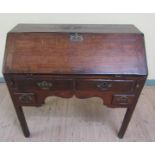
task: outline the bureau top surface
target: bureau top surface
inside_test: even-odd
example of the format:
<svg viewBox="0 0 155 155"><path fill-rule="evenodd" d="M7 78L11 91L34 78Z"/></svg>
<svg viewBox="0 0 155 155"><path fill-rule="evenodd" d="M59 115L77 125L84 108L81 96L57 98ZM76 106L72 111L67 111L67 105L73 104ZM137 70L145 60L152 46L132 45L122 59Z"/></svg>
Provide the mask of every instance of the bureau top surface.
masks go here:
<svg viewBox="0 0 155 155"><path fill-rule="evenodd" d="M145 49L144 41L144 37L142 33L135 26L131 25L91 25L86 24L82 25L78 24L74 25L70 24L55 24L51 25L47 24L19 24L9 32L7 36L6 45L3 68L3 73L23 73L56 74L115 74L120 74L147 75L147 69Z"/></svg>
<svg viewBox="0 0 155 155"><path fill-rule="evenodd" d="M124 25L114 24L116 25L108 24L19 24L13 28L10 32L20 33L21 32L71 32L88 33L139 33L143 33L137 29L134 25Z"/></svg>

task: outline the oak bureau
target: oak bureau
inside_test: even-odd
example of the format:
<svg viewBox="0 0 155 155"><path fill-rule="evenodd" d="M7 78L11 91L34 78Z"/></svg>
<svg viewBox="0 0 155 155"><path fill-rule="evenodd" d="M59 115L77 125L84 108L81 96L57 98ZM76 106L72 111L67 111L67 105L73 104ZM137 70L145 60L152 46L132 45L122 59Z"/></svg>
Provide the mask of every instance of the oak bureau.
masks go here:
<svg viewBox="0 0 155 155"><path fill-rule="evenodd" d="M45 98L49 96L57 96L65 98L69 98L74 95L79 98L99 97L103 99L106 106L113 108L126 108L127 110L122 125L118 134L119 139L123 137L129 123L139 97L141 91L148 75L144 40L144 35L134 25L100 25L86 24L82 25L78 24L74 25L70 24L19 24L9 32L7 36L3 68L3 74L6 82L20 123L24 134L27 137L31 136L23 113L22 106L41 106L44 102Z"/></svg>

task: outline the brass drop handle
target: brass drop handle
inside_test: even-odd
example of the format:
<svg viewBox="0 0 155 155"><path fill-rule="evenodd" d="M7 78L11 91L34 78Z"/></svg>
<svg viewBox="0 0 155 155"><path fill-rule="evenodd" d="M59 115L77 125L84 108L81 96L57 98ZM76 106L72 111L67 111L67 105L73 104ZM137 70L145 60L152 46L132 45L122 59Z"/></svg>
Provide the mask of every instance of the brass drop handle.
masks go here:
<svg viewBox="0 0 155 155"><path fill-rule="evenodd" d="M41 82L37 82L37 86L41 88L42 89L50 89L53 85L53 83L52 82L42 81Z"/></svg>
<svg viewBox="0 0 155 155"><path fill-rule="evenodd" d="M98 84L97 83L97 88L99 88L101 90L106 90L112 87L112 84L107 82L102 82Z"/></svg>
<svg viewBox="0 0 155 155"><path fill-rule="evenodd" d="M22 94L24 95L19 96L19 100L23 103L30 103L32 100L32 96L27 94Z"/></svg>
<svg viewBox="0 0 155 155"><path fill-rule="evenodd" d="M117 100L121 103L126 103L124 104L128 103L128 97L126 96L122 96Z"/></svg>

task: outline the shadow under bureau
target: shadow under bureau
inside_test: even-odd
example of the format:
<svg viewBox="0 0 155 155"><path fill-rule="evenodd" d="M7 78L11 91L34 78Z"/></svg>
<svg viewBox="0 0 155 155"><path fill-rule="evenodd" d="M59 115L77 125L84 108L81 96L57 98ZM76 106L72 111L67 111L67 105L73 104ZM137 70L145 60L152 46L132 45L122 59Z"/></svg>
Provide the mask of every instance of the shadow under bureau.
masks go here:
<svg viewBox="0 0 155 155"><path fill-rule="evenodd" d="M7 36L4 60L3 68L3 72L12 100L19 120L24 134L27 138L30 135L24 115L22 110L22 106L41 106L44 102L45 98L49 96L57 96L65 98L69 98L74 95L79 98L98 97L102 98L106 106L113 108L126 108L127 110L122 125L118 134L118 137L122 138L126 130L132 115L148 74L147 67L144 40L144 35L134 25L86 25L56 24L50 25L46 24L19 24L8 33Z"/></svg>

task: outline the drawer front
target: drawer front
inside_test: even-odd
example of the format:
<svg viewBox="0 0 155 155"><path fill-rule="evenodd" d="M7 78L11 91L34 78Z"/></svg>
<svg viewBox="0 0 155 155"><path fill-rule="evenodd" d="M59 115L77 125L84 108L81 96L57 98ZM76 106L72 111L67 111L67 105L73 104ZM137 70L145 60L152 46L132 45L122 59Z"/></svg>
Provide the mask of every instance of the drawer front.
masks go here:
<svg viewBox="0 0 155 155"><path fill-rule="evenodd" d="M114 96L113 94L112 103L113 106L127 107L131 105L132 104L134 104L135 95L131 94L115 94Z"/></svg>
<svg viewBox="0 0 155 155"><path fill-rule="evenodd" d="M36 106L37 104L36 97L34 93L14 93L14 95L16 102L17 105L28 106Z"/></svg>
<svg viewBox="0 0 155 155"><path fill-rule="evenodd" d="M135 81L133 80L105 80L101 79L103 80L80 80L76 81L76 89L78 90L82 90L86 91L90 90L102 92L106 91L107 93L107 91L120 92L129 92L133 91L135 85Z"/></svg>
<svg viewBox="0 0 155 155"><path fill-rule="evenodd" d="M15 85L16 88L21 91L33 90L42 91L40 90L45 91L50 91L48 90L52 91L67 90L71 90L73 89L73 85L71 80L57 80L41 79L32 80L30 79L23 79L21 80L16 80Z"/></svg>

